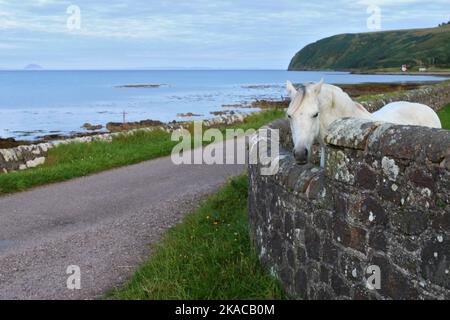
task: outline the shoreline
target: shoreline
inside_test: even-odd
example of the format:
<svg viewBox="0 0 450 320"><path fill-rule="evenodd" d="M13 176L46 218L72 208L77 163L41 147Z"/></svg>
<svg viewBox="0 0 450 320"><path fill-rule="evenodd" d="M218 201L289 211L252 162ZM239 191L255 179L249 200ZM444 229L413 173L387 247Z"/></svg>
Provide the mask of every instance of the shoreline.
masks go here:
<svg viewBox="0 0 450 320"><path fill-rule="evenodd" d="M103 126L98 130L94 130L90 132L81 131L68 134L50 134L41 136L36 139L21 140L17 140L13 137L5 138L0 138L0 150L14 148L22 146L28 146L70 140L86 138L95 138L98 136L115 134L120 133L126 133L141 129L163 128L167 129L185 126L195 120L186 120L163 122L156 120L147 119L141 121L121 123L114 122L110 122ZM220 115L209 119L205 119L205 123L216 124L220 124L230 118L242 118L254 112L250 112L242 110L231 110L229 111L225 111ZM256 113L259 110L255 110Z"/></svg>
<svg viewBox="0 0 450 320"><path fill-rule="evenodd" d="M389 75L416 76L425 76L446 77L450 77L450 71L448 72L400 72L402 71L396 72L387 72L379 71L381 72L373 71L352 71L349 73L357 75Z"/></svg>
<svg viewBox="0 0 450 320"><path fill-rule="evenodd" d="M86 137L90 137L102 134L127 131L135 129L160 125L167 125L180 124L196 120L196 119L177 120L169 121L164 123L153 119L146 119L138 121L124 123L117 123L111 122L101 126L99 130L73 132L66 134L62 133L54 134L51 133L40 136L35 139L22 139L15 137L0 138L0 149L14 148L23 145L27 145ZM438 85L446 80L437 80L435 81L397 82L375 83L371 82L354 84L336 84L346 92L354 99L362 96L371 95L387 94L391 93L414 90L422 87ZM278 109L287 108L289 104L289 100L285 98L272 100L255 98L254 100L239 104L227 105L222 105L222 110L211 112L216 118L220 118L226 115L230 115L237 113L257 111L267 109ZM194 111L190 111L185 114L197 115ZM232 107L237 110L225 110Z"/></svg>
<svg viewBox="0 0 450 320"><path fill-rule="evenodd" d="M446 77L450 77L450 71L427 71L423 72L417 71L408 71L404 72L400 71L382 71L370 70L366 71L362 70L348 69L337 70L333 69L287 69L288 72L342 72L351 74L356 75L382 75L405 76L423 76Z"/></svg>

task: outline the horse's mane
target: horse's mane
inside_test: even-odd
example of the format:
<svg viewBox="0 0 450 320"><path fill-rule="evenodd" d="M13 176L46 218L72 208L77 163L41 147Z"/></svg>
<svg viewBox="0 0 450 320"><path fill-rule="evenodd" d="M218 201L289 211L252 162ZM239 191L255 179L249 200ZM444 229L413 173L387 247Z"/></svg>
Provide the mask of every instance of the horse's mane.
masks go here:
<svg viewBox="0 0 450 320"><path fill-rule="evenodd" d="M330 107L338 107L340 112L345 114L349 116L354 115L361 117L366 117L371 115L362 105L358 103L353 101L350 96L339 87L329 84L323 84L321 92L319 96L322 99L326 99L327 103ZM304 98L308 91L309 86L315 85L311 82L301 86L297 90L297 94L295 103L290 105L288 112L295 113L301 106Z"/></svg>
<svg viewBox="0 0 450 320"><path fill-rule="evenodd" d="M357 113L362 116L367 116L371 114L360 104L356 102L344 91L339 87L329 84L322 85L328 90L331 95L332 103L334 107L338 106L346 109L346 111L351 111Z"/></svg>

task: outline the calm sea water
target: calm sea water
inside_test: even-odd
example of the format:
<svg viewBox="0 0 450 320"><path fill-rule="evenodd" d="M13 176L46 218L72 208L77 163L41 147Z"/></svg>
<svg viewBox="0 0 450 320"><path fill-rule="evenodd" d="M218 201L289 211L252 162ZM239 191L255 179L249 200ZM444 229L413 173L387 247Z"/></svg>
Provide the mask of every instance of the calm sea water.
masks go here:
<svg viewBox="0 0 450 320"><path fill-rule="evenodd" d="M223 105L244 103L257 99L277 99L285 95L284 83L288 79L297 82L319 81L322 77L329 83L397 82L437 80L433 77L421 76L353 75L342 72L298 72L276 71L211 71L0 71L0 137L14 137L18 139L31 139L50 133L67 133L83 131L79 128L83 123L102 124L112 121L121 122L124 110L128 121L151 119L165 121L180 120L176 114L189 112L204 115L198 118L208 118L213 116L209 112L226 110ZM117 86L137 84L161 84L160 88L121 88Z"/></svg>

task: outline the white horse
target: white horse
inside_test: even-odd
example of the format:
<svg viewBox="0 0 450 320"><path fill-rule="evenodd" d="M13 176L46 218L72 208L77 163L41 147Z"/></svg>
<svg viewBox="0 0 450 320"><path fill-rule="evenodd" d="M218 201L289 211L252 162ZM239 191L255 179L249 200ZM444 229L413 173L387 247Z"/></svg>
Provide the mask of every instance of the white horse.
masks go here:
<svg viewBox="0 0 450 320"><path fill-rule="evenodd" d="M287 89L291 98L291 102L287 111L287 115L290 121L294 145L293 153L296 160L299 164L306 164L310 158L312 145L318 141L321 145L321 167L325 165L324 139L327 134L327 129L330 124L337 119L347 117L360 118L377 121L381 121L405 125L417 125L438 128L442 127L438 115L429 107L422 104L406 102L395 102L387 105L378 111L371 114L361 105L353 101L348 94L338 87L331 85L322 82L308 84L298 90L293 85L289 80L287 83Z"/></svg>

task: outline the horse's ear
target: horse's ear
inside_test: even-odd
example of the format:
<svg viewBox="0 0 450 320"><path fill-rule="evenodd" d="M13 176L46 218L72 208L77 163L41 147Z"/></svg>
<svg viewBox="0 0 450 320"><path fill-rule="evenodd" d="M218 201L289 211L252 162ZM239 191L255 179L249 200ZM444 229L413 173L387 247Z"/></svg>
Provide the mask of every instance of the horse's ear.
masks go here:
<svg viewBox="0 0 450 320"><path fill-rule="evenodd" d="M319 82L314 86L314 90L317 95L320 94L321 91L324 83L324 79L322 78L320 82Z"/></svg>
<svg viewBox="0 0 450 320"><path fill-rule="evenodd" d="M297 96L297 91L295 87L294 86L291 81L288 80L286 83L286 87L290 97L291 97L291 99L295 98L296 94Z"/></svg>

